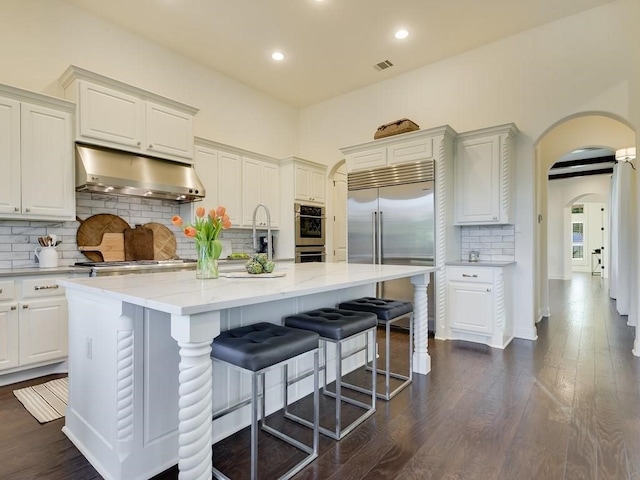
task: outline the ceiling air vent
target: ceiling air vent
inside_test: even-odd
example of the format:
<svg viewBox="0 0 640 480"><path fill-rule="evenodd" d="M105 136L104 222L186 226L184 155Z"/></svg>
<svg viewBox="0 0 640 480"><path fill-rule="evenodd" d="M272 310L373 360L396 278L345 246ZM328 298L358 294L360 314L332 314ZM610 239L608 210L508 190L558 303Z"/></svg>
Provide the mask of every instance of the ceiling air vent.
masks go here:
<svg viewBox="0 0 640 480"><path fill-rule="evenodd" d="M385 61L378 63L374 65L374 69L380 71L384 70L393 66L393 65L389 60L385 60Z"/></svg>

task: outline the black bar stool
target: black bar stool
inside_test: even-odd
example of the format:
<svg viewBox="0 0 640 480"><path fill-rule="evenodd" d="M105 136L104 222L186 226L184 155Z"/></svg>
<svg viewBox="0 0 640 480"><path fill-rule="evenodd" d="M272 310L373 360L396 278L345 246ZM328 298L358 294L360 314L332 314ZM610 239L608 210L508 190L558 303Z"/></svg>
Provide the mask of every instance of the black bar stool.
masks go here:
<svg viewBox="0 0 640 480"><path fill-rule="evenodd" d="M251 398L213 414L213 421L246 405L251 405L251 480L258 479L258 427L304 452L308 455L278 479L290 479L318 456L319 395L318 390L319 380L319 335L313 332L266 323L259 323L225 331L213 340L211 357L215 360L223 362L243 372L251 374ZM271 369L285 367L288 361L305 354L313 354L314 398L313 422L309 424L313 429L313 443L311 447L266 424L265 413L265 373ZM214 466L212 470L215 478L228 478ZM287 390L289 383L285 377L283 382L285 405L287 400ZM262 398L260 414L258 410L258 400Z"/></svg>
<svg viewBox="0 0 640 480"><path fill-rule="evenodd" d="M284 324L290 327L313 331L320 335L320 344L324 359L321 363L320 369L324 369L323 393L335 398L335 429L332 430L319 426L320 432L337 440L341 439L375 412L376 365L375 352L371 353L373 364L371 380L372 389L369 393L371 400L370 405L344 395L342 391L342 361L364 350L366 356L370 355L368 334L372 335L374 346L376 340L377 320L375 315L367 312L359 312L330 308L323 308L285 317ZM336 382L335 393L327 390L327 343L333 343L336 347ZM349 403L365 410L359 417L343 428L341 418L341 402ZM365 346L358 348L343 355L343 342L352 339L359 335L365 335ZM312 426L310 422L285 410L285 416L308 426Z"/></svg>
<svg viewBox="0 0 640 480"><path fill-rule="evenodd" d="M412 371L413 367L412 356L413 330L413 307L411 302L377 298L373 297L363 297L358 299L345 302L339 304L338 308L342 309L372 313L376 315L379 322L385 325L385 366L384 370L377 370L378 373L385 375L385 390L377 394L378 397L388 401L409 384L412 382ZM391 351L390 340L390 328L392 324L409 315L409 371L408 375L403 375L399 373L391 371L390 366ZM390 386L390 377L404 381L392 391ZM370 393L369 391L360 387L353 385L345 385L350 388L365 393Z"/></svg>

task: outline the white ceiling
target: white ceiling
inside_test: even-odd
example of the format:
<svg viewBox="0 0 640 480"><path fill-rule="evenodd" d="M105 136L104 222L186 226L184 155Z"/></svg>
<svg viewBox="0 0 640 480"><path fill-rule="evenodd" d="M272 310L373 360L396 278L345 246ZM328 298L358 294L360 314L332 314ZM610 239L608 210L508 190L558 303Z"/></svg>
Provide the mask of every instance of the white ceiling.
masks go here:
<svg viewBox="0 0 640 480"><path fill-rule="evenodd" d="M82 8L257 89L293 106L303 107L400 74L505 37L609 2L614 0L269 0L61 0ZM400 26L410 31L409 37L401 42L392 36ZM287 56L283 62L275 63L270 56L274 50L282 50ZM394 66L383 71L374 70L373 65L388 59Z"/></svg>

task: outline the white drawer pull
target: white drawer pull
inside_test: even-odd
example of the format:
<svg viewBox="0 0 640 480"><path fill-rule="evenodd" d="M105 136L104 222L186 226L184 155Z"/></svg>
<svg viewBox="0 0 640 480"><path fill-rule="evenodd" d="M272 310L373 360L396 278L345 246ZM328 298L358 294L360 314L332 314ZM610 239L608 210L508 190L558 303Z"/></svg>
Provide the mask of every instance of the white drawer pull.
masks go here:
<svg viewBox="0 0 640 480"><path fill-rule="evenodd" d="M57 285L34 286L34 290L38 291L39 290L54 289L58 289L59 287L60 286L56 284Z"/></svg>
<svg viewBox="0 0 640 480"><path fill-rule="evenodd" d="M468 278L478 278L478 275L476 274L464 274L463 272L462 276Z"/></svg>

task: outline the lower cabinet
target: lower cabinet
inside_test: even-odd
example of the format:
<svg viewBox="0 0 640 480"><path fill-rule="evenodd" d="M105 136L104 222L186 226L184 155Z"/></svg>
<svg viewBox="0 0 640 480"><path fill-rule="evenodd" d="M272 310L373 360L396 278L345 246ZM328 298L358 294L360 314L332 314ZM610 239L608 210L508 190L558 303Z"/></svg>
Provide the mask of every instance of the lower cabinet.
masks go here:
<svg viewBox="0 0 640 480"><path fill-rule="evenodd" d="M41 366L65 361L68 353L67 304L64 288L57 285L56 276L33 277L29 276L0 281L0 375L23 370L33 366Z"/></svg>
<svg viewBox="0 0 640 480"><path fill-rule="evenodd" d="M513 337L513 323L511 317L511 313L510 270L510 266L499 267L479 266L447 266L447 311L449 338L481 343L498 348L505 348Z"/></svg>

